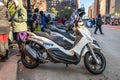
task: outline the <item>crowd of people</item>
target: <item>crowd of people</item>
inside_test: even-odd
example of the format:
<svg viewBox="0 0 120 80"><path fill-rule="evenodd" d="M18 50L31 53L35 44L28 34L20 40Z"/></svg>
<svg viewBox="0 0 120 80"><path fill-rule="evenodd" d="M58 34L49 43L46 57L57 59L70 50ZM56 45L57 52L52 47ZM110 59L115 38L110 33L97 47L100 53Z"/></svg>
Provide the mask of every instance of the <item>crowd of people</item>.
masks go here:
<svg viewBox="0 0 120 80"><path fill-rule="evenodd" d="M43 11L39 11L39 10L37 7L34 12L32 17L33 21L33 27L35 31L41 31L39 30L44 31L44 28L46 28L46 25L50 23L51 21L55 21L59 24L65 24L66 20L66 18L60 18L60 17L53 19L51 18L50 14L46 15L45 14Z"/></svg>
<svg viewBox="0 0 120 80"><path fill-rule="evenodd" d="M111 19L111 20L107 22L107 24L116 25L120 25L120 19L118 18L115 18Z"/></svg>
<svg viewBox="0 0 120 80"><path fill-rule="evenodd" d="M36 8L32 17L33 21L33 27L35 31L36 29L36 28L42 31L44 31L44 28L46 28L46 26L51 20L51 16L49 14L46 16L43 11L39 11L39 10L40 9Z"/></svg>
<svg viewBox="0 0 120 80"><path fill-rule="evenodd" d="M9 17L9 10L6 6L6 2L7 4L6 0L1 0L0 3L0 24L4 23L2 24L4 25L0 25L0 33L1 31L0 36L1 41L0 39L0 46L1 44L0 49L0 61L6 61L8 58L8 51L9 47L8 44L8 40L10 29L11 28L12 30L15 42L17 43L19 47L19 49L20 53L23 47L23 45L25 42L27 35L26 30L27 32L27 22L26 24L27 18L27 14L26 10L23 6L23 4L22 0L13 0L13 4L15 8L15 11L13 15ZM9 23L11 24L8 24Z"/></svg>

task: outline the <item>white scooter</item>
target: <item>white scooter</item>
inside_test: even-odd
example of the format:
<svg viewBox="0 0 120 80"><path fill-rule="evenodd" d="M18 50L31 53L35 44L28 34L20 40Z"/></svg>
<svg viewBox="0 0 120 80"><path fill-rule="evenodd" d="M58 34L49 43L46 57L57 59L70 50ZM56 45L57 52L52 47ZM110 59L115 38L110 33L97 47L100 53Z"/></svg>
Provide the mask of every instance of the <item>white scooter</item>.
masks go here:
<svg viewBox="0 0 120 80"><path fill-rule="evenodd" d="M31 42L25 46L26 47L22 50L22 54L21 59L24 66L28 68L34 68L38 66L40 62L41 63L45 63L50 61L54 63L63 63L67 65L69 64L73 64L77 65L80 61L83 56L84 56L84 61L85 65L88 70L89 71L94 74L99 74L103 72L105 70L106 66L106 61L104 56L97 47L93 44L93 40L91 36L87 34L85 30L83 25L80 24L82 23L81 21L77 21L74 26L74 30L76 34L76 38L74 43L71 47L70 49L66 49L60 46L58 43L59 42L53 34L53 36L49 36L43 37L30 32L27 33L31 36L29 36L28 40L32 41Z"/></svg>
<svg viewBox="0 0 120 80"><path fill-rule="evenodd" d="M62 37L62 38L72 44L74 43L76 35L75 37L75 34L68 33L64 30L60 29L54 25L50 25L49 27L51 31L50 30L50 34L51 34ZM85 32L86 30L87 35L90 35L91 36L93 40L93 43L100 48L100 46L94 37L93 38L92 36L88 29L84 26L83 28ZM84 25L83 22L82 25ZM74 24L74 23L73 22L73 24Z"/></svg>

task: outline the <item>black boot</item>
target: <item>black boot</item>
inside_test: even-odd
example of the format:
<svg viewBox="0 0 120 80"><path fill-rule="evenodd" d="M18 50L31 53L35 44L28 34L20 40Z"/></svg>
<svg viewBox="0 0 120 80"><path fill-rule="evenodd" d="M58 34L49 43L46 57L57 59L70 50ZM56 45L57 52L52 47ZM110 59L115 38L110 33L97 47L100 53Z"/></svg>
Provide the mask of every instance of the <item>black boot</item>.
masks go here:
<svg viewBox="0 0 120 80"><path fill-rule="evenodd" d="M6 62L6 56L3 56L0 61L1 62Z"/></svg>
<svg viewBox="0 0 120 80"><path fill-rule="evenodd" d="M10 51L6 50L6 54L5 55L7 61L8 59L8 52Z"/></svg>

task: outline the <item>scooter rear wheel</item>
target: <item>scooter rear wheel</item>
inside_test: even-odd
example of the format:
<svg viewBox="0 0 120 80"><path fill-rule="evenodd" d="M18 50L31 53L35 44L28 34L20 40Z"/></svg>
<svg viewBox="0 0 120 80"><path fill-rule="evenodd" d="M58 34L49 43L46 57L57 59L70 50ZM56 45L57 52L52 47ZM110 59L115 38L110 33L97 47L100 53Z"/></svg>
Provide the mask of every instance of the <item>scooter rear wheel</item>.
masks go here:
<svg viewBox="0 0 120 80"><path fill-rule="evenodd" d="M100 62L100 64L97 64L95 61L95 60L90 52L87 52L84 57L84 62L85 66L88 70L90 72L94 74L100 74L105 70L106 66L106 61L104 56L100 51L94 50L94 52L97 58Z"/></svg>
<svg viewBox="0 0 120 80"><path fill-rule="evenodd" d="M23 64L26 68L32 69L37 67L39 64L35 59L33 59L26 54L24 53L22 53L21 58L21 60Z"/></svg>

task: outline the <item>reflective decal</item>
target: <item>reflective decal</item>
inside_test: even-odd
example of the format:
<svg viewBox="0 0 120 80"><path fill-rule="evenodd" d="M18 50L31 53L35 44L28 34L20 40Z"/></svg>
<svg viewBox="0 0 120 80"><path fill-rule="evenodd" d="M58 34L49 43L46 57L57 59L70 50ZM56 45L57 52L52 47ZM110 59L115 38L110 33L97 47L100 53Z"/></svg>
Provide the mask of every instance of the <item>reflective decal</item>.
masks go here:
<svg viewBox="0 0 120 80"><path fill-rule="evenodd" d="M43 41L43 45L46 46L53 46L53 44L52 43L44 42Z"/></svg>

